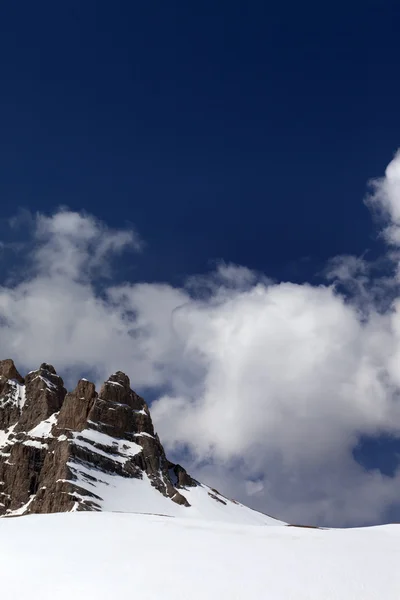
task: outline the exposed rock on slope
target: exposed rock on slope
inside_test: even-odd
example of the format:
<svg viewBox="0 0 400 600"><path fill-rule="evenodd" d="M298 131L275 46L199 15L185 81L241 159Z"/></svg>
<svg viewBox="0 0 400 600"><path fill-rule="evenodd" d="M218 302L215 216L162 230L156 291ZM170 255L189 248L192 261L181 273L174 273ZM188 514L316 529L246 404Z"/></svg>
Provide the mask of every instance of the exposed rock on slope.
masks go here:
<svg viewBox="0 0 400 600"><path fill-rule="evenodd" d="M197 484L181 466L169 462L153 426L148 407L144 400L131 390L129 378L123 372L117 372L106 381L98 394L93 383L81 378L73 392L67 393L62 380L51 365L45 363L24 378L19 374L12 360L0 361L0 515L102 509L102 499L98 490L110 485L110 477L131 478L145 480L164 497L177 504L188 507L189 503L182 491Z"/></svg>

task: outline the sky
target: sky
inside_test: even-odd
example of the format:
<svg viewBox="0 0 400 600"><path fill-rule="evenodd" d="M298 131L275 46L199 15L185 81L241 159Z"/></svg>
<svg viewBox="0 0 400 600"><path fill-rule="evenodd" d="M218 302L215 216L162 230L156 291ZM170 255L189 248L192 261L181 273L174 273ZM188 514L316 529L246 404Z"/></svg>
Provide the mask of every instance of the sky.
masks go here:
<svg viewBox="0 0 400 600"><path fill-rule="evenodd" d="M0 349L2 358L13 357L22 372L45 361L53 363L71 387L80 375L100 381L119 368L128 372L133 385L151 404L154 421L170 455L184 463L192 473L245 503L289 522L341 526L374 524L400 519L400 417L398 403L400 379L399 260L400 234L400 115L398 110L399 8L396 2L277 3L255 2L105 2L31 3L23 0L0 7L1 88L0 101Z"/></svg>

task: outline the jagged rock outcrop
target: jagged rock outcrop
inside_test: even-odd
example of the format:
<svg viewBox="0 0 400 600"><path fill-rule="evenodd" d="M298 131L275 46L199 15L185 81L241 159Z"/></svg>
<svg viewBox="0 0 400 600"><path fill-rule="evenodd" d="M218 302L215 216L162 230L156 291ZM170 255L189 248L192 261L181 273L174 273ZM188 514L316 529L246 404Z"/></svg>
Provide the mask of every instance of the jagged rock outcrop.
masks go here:
<svg viewBox="0 0 400 600"><path fill-rule="evenodd" d="M27 432L33 429L40 423L44 421L52 415L60 410L67 392L63 384L63 380L57 375L53 366L43 363L37 371L30 372L25 378L25 401L21 415L14 431Z"/></svg>
<svg viewBox="0 0 400 600"><path fill-rule="evenodd" d="M14 380L23 385L24 380L18 372L14 363L11 359L0 360L0 378L6 380Z"/></svg>
<svg viewBox="0 0 400 600"><path fill-rule="evenodd" d="M181 466L168 461L161 443L154 430L148 406L145 401L132 390L128 376L120 371L111 375L97 394L94 384L84 379L79 381L74 391L67 393L63 382L51 364L43 363L38 370L28 373L24 379L18 372L11 359L0 361L0 515L8 516L21 514L78 510L102 510L104 494L117 478L147 480L151 486L170 501L189 507L184 490L198 485Z"/></svg>

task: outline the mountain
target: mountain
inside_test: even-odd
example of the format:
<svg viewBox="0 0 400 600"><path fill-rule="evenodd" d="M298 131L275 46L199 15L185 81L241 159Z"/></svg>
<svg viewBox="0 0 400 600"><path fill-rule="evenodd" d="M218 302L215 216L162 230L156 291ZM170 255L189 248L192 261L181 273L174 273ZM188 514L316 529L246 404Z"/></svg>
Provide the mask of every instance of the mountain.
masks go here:
<svg viewBox="0 0 400 600"><path fill-rule="evenodd" d="M277 525L281 522L226 498L217 491L193 479L181 465L170 462L155 431L146 402L131 389L128 376L120 371L111 375L97 394L94 384L82 378L73 392L67 392L62 379L51 364L43 363L39 369L22 377L11 359L0 361L0 516L15 516L36 513L46 513L88 511L109 511L158 514L177 517L194 518L245 524Z"/></svg>
<svg viewBox="0 0 400 600"><path fill-rule="evenodd" d="M62 380L51 365L45 363L22 378L11 359L0 361L0 517L1 592L9 600L31 598L69 600L105 600L135 596L148 600L243 600L269 598L276 600L398 600L400 587L400 526L392 525L363 529L331 530L290 526L224 497L217 491L195 480L180 465L170 462L154 429L147 403L131 389L129 378L122 371L111 375L97 394L94 384L84 379L79 381L74 391L67 393Z"/></svg>

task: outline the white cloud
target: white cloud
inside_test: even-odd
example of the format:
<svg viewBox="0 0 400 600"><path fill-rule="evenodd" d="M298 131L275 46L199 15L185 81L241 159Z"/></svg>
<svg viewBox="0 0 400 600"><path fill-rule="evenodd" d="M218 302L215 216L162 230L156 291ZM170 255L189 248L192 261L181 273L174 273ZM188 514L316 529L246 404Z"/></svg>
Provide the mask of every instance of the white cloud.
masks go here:
<svg viewBox="0 0 400 600"><path fill-rule="evenodd" d="M393 159L386 168L385 177L377 179L371 181L372 192L368 197L366 201L367 205L378 213L387 222L383 233L387 242L396 246L400 246L400 150L398 150Z"/></svg>
<svg viewBox="0 0 400 600"><path fill-rule="evenodd" d="M34 223L34 247L30 250L28 259L29 269L23 272L23 280L13 287L0 286L1 341L0 346L2 355L12 355L22 366L33 367L40 361L51 360L62 369L75 369L79 371L83 366L96 367L101 376L109 367L116 368L118 363L128 369L137 354L139 366L145 357L142 350L133 348L132 338L133 332L127 330L121 308L111 304L107 297L107 287L104 295L96 292L94 284L98 275L107 275L110 271L110 258L131 246L139 250L140 242L134 231L124 230L111 230L91 216L61 209L50 217L38 214Z"/></svg>
<svg viewBox="0 0 400 600"><path fill-rule="evenodd" d="M378 431L399 432L400 409L393 399L388 381L394 382L390 367L398 362L392 351L397 347L389 319L374 314L367 323L360 322L357 311L330 288L280 284L267 287L259 285L246 292L233 293L231 299L217 305L189 303L178 312L186 327L184 334L191 351L203 368L202 389L187 390L186 395L161 397L153 406L152 411L162 437L170 448L177 448L183 442L189 445L199 466L206 459L215 461L220 465L232 465L237 483L261 472L270 483L261 502L259 495L257 506L294 520L315 518L320 522L344 523L356 505L358 521L368 520L374 512L368 502L375 502L374 496L361 498L358 483L353 498L354 506L335 506L335 501L346 493L349 481L357 481L364 472L353 460L352 451L360 432L373 434ZM392 489L391 501L395 500L399 490L396 481L380 478L383 486ZM324 494L319 505L315 501L315 494ZM245 499L246 488L242 488L240 498ZM331 495L328 503L324 493L327 489ZM307 500L306 506L300 500L304 495ZM365 476L375 487L375 481ZM335 480L334 489L329 482Z"/></svg>
<svg viewBox="0 0 400 600"><path fill-rule="evenodd" d="M164 284L104 284L99 294L96 276L110 272L110 259L130 246L140 246L135 232L109 230L92 216L63 210L49 216L37 215L35 222L35 246L31 274L14 287L4 286L0 289L0 355L13 357L21 367L34 368L42 361L52 361L61 373L75 377L84 369L95 366L98 379L105 379L113 370L122 369L130 375L133 387L165 390L152 405L152 414L161 437L170 452L187 451L186 464L216 487L260 509L291 521L330 524L377 522L400 497L400 472L389 478L378 472L366 472L355 460L352 452L361 435L387 434L400 436L400 297L388 311L377 310L369 266L364 259L349 257L334 261L330 267L331 285L319 286L276 283L244 267L222 263L208 277L191 278L184 290ZM400 156L396 154L383 179L375 181L370 204L385 211L387 240L397 244L392 227L400 227ZM340 295L337 280L353 288L351 298Z"/></svg>
<svg viewBox="0 0 400 600"><path fill-rule="evenodd" d="M40 214L36 218L35 236L38 243L35 251L33 264L40 273L45 273L52 276L62 276L71 279L79 279L89 276L95 269L101 269L103 275L109 257L122 252L130 245L139 251L142 242L133 230L111 230L104 225L91 215L64 210L60 210L50 217Z"/></svg>

